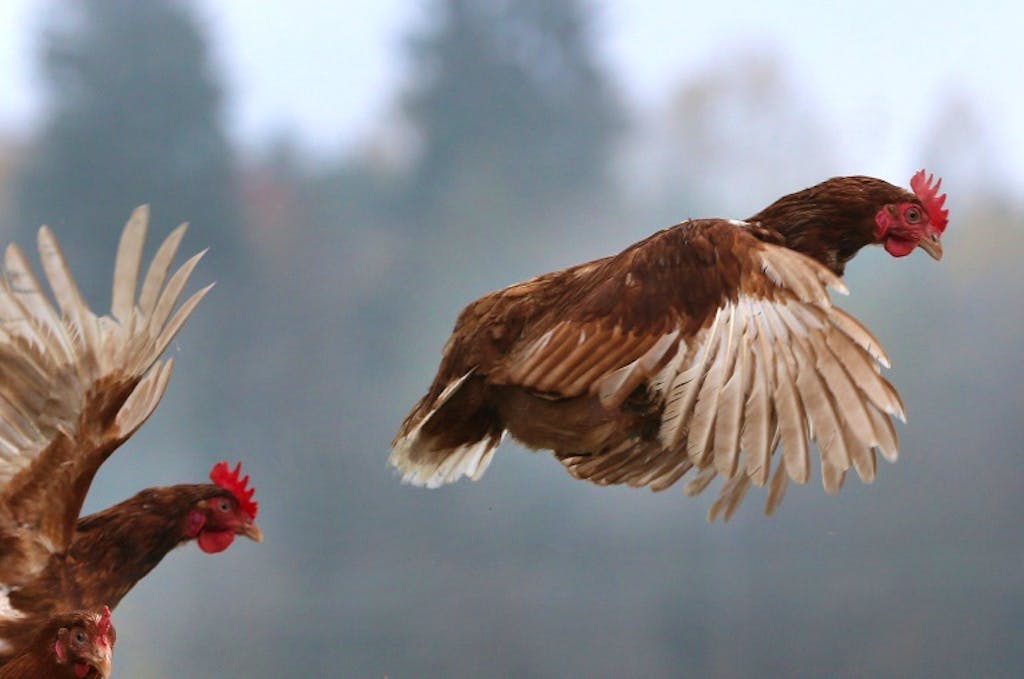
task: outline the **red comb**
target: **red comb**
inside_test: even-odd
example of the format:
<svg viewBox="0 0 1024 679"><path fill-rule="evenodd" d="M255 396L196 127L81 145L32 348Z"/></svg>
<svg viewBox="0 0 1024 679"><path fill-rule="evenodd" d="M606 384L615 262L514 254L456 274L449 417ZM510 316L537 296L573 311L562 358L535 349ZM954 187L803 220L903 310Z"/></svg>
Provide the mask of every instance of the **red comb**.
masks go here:
<svg viewBox="0 0 1024 679"><path fill-rule="evenodd" d="M934 175L925 176L925 170L921 168L912 178L910 184L913 191L928 213L931 224L941 233L945 230L948 220L948 210L943 208L947 194L937 195L941 184L941 178L932 186Z"/></svg>
<svg viewBox="0 0 1024 679"><path fill-rule="evenodd" d="M258 503L252 500L255 490L254 488L246 488L249 480L249 475L239 478L241 470L241 463L240 461L232 471L225 460L214 465L210 473L211 480L217 485L231 492L239 503L240 507L251 519L255 519L258 511Z"/></svg>
<svg viewBox="0 0 1024 679"><path fill-rule="evenodd" d="M101 617L97 624L100 639L101 638L106 638L109 634L112 626L111 617L111 612L109 607L105 605L103 608Z"/></svg>

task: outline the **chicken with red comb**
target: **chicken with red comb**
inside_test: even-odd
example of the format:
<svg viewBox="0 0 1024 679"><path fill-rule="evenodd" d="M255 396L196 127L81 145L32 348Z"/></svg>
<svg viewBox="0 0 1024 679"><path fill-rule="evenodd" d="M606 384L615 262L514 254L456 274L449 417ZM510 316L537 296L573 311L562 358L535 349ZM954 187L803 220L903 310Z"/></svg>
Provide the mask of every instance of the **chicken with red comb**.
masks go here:
<svg viewBox="0 0 1024 679"><path fill-rule="evenodd" d="M241 510L252 519L255 520L258 510L258 503L252 500L255 490L254 488L247 488L249 476L240 477L241 471L241 461L236 466L232 471L225 460L216 464L211 471L210 478L215 484L231 492L238 502Z"/></svg>
<svg viewBox="0 0 1024 679"><path fill-rule="evenodd" d="M79 516L86 495L97 469L153 414L168 385L174 361L161 356L209 289L208 285L178 304L184 289L202 253L193 256L172 274L170 268L185 232L184 224L163 240L146 272L140 267L148 225L148 209L136 209L122 233L114 266L111 313L100 317L91 310L80 293L55 236L46 226L39 231L39 255L53 298L52 302L21 249L11 244L4 255L5 276L0 281L0 316L5 321L0 336L0 361L4 374L0 413L0 553L0 664L26 644L41 624L63 611L113 606L173 548L194 540L205 553L227 550L238 534L261 542L263 534L255 522L257 505L238 464L233 471L221 462L210 471L213 482L149 488L120 503L89 516Z"/></svg>
<svg viewBox="0 0 1024 679"><path fill-rule="evenodd" d="M827 288L846 294L841 277L848 262L864 246L878 244L896 258L920 248L938 260L948 216L938 183L921 171L910 181L913 191L867 176L836 177L780 198L747 219L691 219L660 231L614 255L539 276L486 295L468 305L458 317L430 389L405 418L393 442L389 461L409 484L431 487L483 475L505 433L532 449L549 449L572 476L602 485L621 484L663 490L687 476L686 493L698 494L718 476L724 481L708 516L729 518L752 486L767 488L767 513L779 507L789 481L804 484L811 476L812 447L816 444L825 491L837 492L851 468L867 483L875 479L877 453L894 462L899 450L892 418L904 419L904 406L895 388L879 373L890 361L878 341L859 321L833 304Z"/></svg>
<svg viewBox="0 0 1024 679"><path fill-rule="evenodd" d="M105 606L99 611L82 610L54 615L39 628L27 646L17 652L15 656L0 669L0 679L105 679L111 675L113 647L116 641L116 631L112 625L110 609Z"/></svg>

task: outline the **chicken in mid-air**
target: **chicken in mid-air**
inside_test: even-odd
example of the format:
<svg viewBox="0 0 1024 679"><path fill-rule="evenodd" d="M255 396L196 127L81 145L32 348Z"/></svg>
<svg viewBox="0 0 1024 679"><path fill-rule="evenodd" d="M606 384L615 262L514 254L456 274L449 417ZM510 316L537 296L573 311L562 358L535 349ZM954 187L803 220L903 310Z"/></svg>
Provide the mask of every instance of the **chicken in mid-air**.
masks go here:
<svg viewBox="0 0 1024 679"><path fill-rule="evenodd" d="M258 508L239 466L214 465L210 483L151 488L105 510L80 518L81 507L98 467L154 412L168 384L173 362L159 358L209 288L199 290L178 307L177 302L200 255L191 258L168 278L169 269L185 230L180 226L160 246L139 288L141 258L148 222L148 211L142 207L133 214L122 235L115 264L112 315L97 317L84 302L53 234L45 227L39 231L40 258L58 308L54 307L18 246L11 246L5 252L5 276L0 285L0 663L8 659L52 616L73 610L113 606L174 547L194 539L206 553L225 550L238 534L260 541L262 534L254 521Z"/></svg>
<svg viewBox="0 0 1024 679"><path fill-rule="evenodd" d="M697 219L666 228L612 256L543 275L483 296L463 310L448 341L432 386L399 427L389 460L407 483L430 487L482 475L505 432L530 448L551 450L572 475L598 483L667 488L695 468L685 491L696 495L717 475L725 481L708 517L730 517L751 485L769 486L766 509L769 514L781 503L788 479L805 484L811 472L811 443L817 441L825 490L837 492L850 466L868 483L876 476L876 450L891 461L897 457L897 438L890 416L905 418L898 392L879 373L890 362L876 339L856 319L831 304L827 288L846 293L841 277L846 263L865 245L879 244L897 258L919 247L938 260L948 213L938 187L922 170L911 179L911 192L873 177L836 177L781 198L747 220ZM772 454L781 448L772 474Z"/></svg>
<svg viewBox="0 0 1024 679"><path fill-rule="evenodd" d="M116 638L116 631L112 625L110 609L104 606L100 612L77 611L55 615L37 630L30 643L0 669L0 679L104 679L110 676L112 665L112 653Z"/></svg>

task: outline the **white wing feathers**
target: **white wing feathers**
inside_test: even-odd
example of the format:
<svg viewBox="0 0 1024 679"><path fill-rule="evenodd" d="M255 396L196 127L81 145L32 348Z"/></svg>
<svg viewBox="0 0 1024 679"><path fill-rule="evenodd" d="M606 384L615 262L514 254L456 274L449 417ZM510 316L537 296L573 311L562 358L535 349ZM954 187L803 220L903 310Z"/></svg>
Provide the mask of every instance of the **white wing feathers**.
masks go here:
<svg viewBox="0 0 1024 679"><path fill-rule="evenodd" d="M786 478L803 484L810 477L810 441L816 441L821 456L823 485L828 492L836 492L851 465L866 483L874 479L876 450L892 461L897 455L896 435L889 416L904 419L903 406L894 388L880 375L880 366L889 362L876 339L855 319L831 305L826 287L847 291L840 280L817 262L785 248L766 245L760 251L762 270L777 287L776 294L760 296L742 294L719 309L712 323L686 347L681 344L677 354L648 384L661 393L665 404L659 436L663 456L670 456L672 464L658 463L664 474L643 477L643 484L662 489L686 460L700 471L685 487L688 494L700 493L716 475L726 479L719 496L709 512L709 518L731 515L751 485L763 486L769 482L771 454L781 442L782 451L771 481L766 510L773 511L784 495Z"/></svg>
<svg viewBox="0 0 1024 679"><path fill-rule="evenodd" d="M40 228L38 241L41 263L57 306L47 297L23 252L15 245L8 246L4 259L6 278L0 282L0 430L0 488L34 460L60 430L73 437L87 400L99 383L139 381L115 417L111 435L123 439L130 435L152 412L165 391L173 363L158 358L211 286L198 290L173 312L189 277L203 252L193 256L167 280L167 274L185 230L185 224L174 230L161 245L146 274L138 300L136 296L149 212L144 205L133 212L122 233L114 270L111 316L98 316L85 304L54 234L46 227Z"/></svg>

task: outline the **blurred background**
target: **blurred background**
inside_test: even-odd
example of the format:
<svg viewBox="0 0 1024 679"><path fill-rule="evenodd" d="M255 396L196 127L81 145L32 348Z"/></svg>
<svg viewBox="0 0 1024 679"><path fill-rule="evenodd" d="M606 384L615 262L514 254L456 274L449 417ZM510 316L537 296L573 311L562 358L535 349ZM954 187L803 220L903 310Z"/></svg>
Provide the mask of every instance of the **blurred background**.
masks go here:
<svg viewBox="0 0 1024 679"><path fill-rule="evenodd" d="M85 508L93 512L149 486L202 480L215 460L242 458L253 477L267 539L209 557L190 545L173 552L117 609L116 677L698 677L1021 676L1024 672L1024 499L1021 464L1024 435L1024 267L1024 114L1022 13L1000 2L700 3L557 0L389 0L373 3L63 0L5 0L0 6L0 236L29 246L42 222L54 226L93 305L106 310L115 239L132 206L152 203L154 243L180 221L192 222L185 249L212 248L194 278L218 284L173 346L177 372L157 416L100 471ZM747 217L779 196L837 174L872 174L904 186L922 165L943 177L952 216L941 264L919 253L896 261L879 249L863 252L847 270L852 296L841 303L873 329L888 348L910 420L900 430L902 458L868 487L851 477L839 497L826 497L818 481L791 490L775 518L761 516L764 493L754 492L729 525L704 523L712 497L595 486L572 480L552 457L504 444L485 478L431 492L402 486L385 465L390 439L407 410L425 390L458 310L477 295L544 271L612 253L658 229L691 216Z"/></svg>

